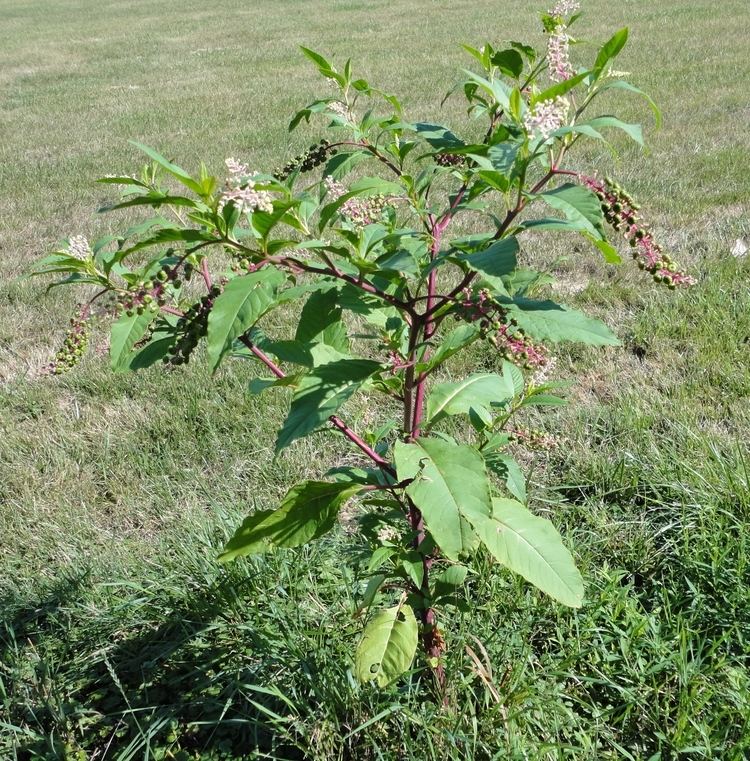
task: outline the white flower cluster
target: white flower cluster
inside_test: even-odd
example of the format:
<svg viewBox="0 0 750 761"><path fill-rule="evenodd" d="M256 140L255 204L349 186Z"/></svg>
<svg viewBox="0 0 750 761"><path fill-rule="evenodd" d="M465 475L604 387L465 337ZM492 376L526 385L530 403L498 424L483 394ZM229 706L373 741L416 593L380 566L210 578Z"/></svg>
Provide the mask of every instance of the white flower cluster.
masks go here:
<svg viewBox="0 0 750 761"><path fill-rule="evenodd" d="M353 113L347 105L340 101L333 101L327 104L328 110L347 121L353 121L354 119Z"/></svg>
<svg viewBox="0 0 750 761"><path fill-rule="evenodd" d="M263 211L269 213L273 212L273 195L268 191L256 189L254 179L257 175L250 172L248 166L233 158L224 160L231 176L226 180L226 187L219 200L218 211L221 212L227 203L232 203L242 213L246 212Z"/></svg>
<svg viewBox="0 0 750 761"><path fill-rule="evenodd" d="M335 201L347 192L344 185L336 180L331 175L326 175L323 181L327 191L327 193L330 197L331 202Z"/></svg>
<svg viewBox="0 0 750 761"><path fill-rule="evenodd" d="M68 247L68 252L74 257L81 260L85 260L92 257L92 252L88 240L83 236L73 236L69 238Z"/></svg>
<svg viewBox="0 0 750 761"><path fill-rule="evenodd" d="M570 105L568 100L562 97L558 97L553 100L546 100L538 103L524 116L524 127L529 135L539 135L545 140L565 123Z"/></svg>
<svg viewBox="0 0 750 761"><path fill-rule="evenodd" d="M559 25L555 29L549 36L547 46L547 52L550 78L554 81L560 82L569 79L575 74L569 57L570 43L570 38L567 32L565 25Z"/></svg>
<svg viewBox="0 0 750 761"><path fill-rule="evenodd" d="M566 16L580 10L580 4L579 0L558 0L554 7L548 11L549 15L556 17Z"/></svg>

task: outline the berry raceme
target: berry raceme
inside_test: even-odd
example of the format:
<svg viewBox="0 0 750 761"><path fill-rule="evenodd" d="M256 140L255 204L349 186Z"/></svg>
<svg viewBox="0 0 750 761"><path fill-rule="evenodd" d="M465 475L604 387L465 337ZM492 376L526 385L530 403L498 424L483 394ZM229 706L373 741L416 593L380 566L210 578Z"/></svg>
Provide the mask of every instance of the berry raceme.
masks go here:
<svg viewBox="0 0 750 761"><path fill-rule="evenodd" d="M142 314L149 311L155 314L170 300L170 289L176 289L180 287L177 268L163 267L152 280L141 281L129 286L125 292L118 294L117 301L117 309L131 317L135 314ZM194 262L187 261L183 268L183 275L187 281L193 276Z"/></svg>
<svg viewBox="0 0 750 761"><path fill-rule="evenodd" d="M208 294L204 296L197 302L178 320L175 330L177 338L174 344L170 347L169 356L164 357L163 362L173 366L178 366L187 363L201 339L206 336L208 325L208 318L216 298L221 294L226 282L223 278L220 283L212 286Z"/></svg>
<svg viewBox="0 0 750 761"><path fill-rule="evenodd" d="M89 306L79 304L70 321L70 326L63 344L56 354L54 360L43 369L46 374L60 375L76 366L80 361L88 346L90 333L90 325L91 311Z"/></svg>
<svg viewBox="0 0 750 761"><path fill-rule="evenodd" d="M651 233L639 214L640 207L626 190L616 181L608 177L603 181L596 178L579 175L579 180L596 194L601 203L601 208L605 218L615 231L621 232L633 249L632 256L639 268L649 272L657 283L663 283L673 290L678 286L688 286L696 283L694 278L680 271L671 257L664 253L660 244L656 242Z"/></svg>
<svg viewBox="0 0 750 761"><path fill-rule="evenodd" d="M284 167L276 171L274 174L279 180L285 181L295 172L307 173L320 166L326 162L329 156L333 156L337 153L337 149L331 146L329 140L323 139L319 143L311 145L309 149L288 162Z"/></svg>
<svg viewBox="0 0 750 761"><path fill-rule="evenodd" d="M491 300L489 293L485 288L473 293L467 288L462 293L463 301L459 302L459 307L463 313L463 318L471 322L479 320L482 337L495 347L502 358L515 364L526 370L539 369L547 365L549 353L546 347L531 340L502 307Z"/></svg>

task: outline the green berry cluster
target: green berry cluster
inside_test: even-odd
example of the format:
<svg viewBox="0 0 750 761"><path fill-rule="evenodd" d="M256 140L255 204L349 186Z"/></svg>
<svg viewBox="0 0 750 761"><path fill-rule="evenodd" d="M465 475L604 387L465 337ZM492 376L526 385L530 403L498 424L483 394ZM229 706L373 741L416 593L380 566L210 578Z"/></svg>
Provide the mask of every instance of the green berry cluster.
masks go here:
<svg viewBox="0 0 750 761"><path fill-rule="evenodd" d="M526 427L517 427L509 431L510 437L510 441L524 446L529 449L536 450L551 450L558 446L559 441L555 436L551 435L540 429L533 429Z"/></svg>
<svg viewBox="0 0 750 761"><path fill-rule="evenodd" d="M70 325L63 344L56 354L54 359L46 368L46 373L58 375L71 369L77 365L88 347L90 332L90 311L88 306L78 305L77 309L70 321Z"/></svg>
<svg viewBox="0 0 750 761"><path fill-rule="evenodd" d="M298 171L305 173L311 171L325 162L329 154L334 156L337 152L335 148L331 148L328 140L322 139L319 143L311 145L309 149L304 153L297 156L291 160L282 168L276 171L275 176L284 182L293 172Z"/></svg>

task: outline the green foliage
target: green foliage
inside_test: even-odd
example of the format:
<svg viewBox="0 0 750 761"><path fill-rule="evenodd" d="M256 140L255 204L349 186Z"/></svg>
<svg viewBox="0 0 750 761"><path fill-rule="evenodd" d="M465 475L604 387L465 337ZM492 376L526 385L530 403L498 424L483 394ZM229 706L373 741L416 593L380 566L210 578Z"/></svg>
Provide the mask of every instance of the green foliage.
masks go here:
<svg viewBox="0 0 750 761"><path fill-rule="evenodd" d="M60 283L98 287L87 306L109 296L123 314L112 326L111 354L114 370L138 370L161 360L176 367L189 363L204 340L211 372L230 359L260 363L273 378L253 378L248 389L254 394L291 393L288 413L276 436L275 455L320 430L335 430L349 441L368 466L333 468L326 481L308 480L290 489L278 508L253 510L227 544L221 560L304 545L331 532L344 503L356 496L355 513L368 540L368 582L359 611L374 608L356 658L355 676L385 687L411 669L420 636L426 662L445 689L443 616L469 572L462 566L431 575L434 564L464 561L476 568L486 554L565 606L581 606L583 579L555 528L529 504L524 475L509 450L517 410L560 403L531 373L547 365L546 341L615 346L619 341L601 321L532 294L549 276L518 268L524 231L550 229L576 233L614 262L620 258L606 238L605 224L626 225L637 247L640 224L609 203L608 186L564 167L579 138L604 139L598 129L614 126L641 144L641 129L609 115L584 116L611 80L605 68L626 43L625 29L604 45L590 69L560 73L560 64L518 42L503 50L467 48L482 71L466 71L460 85L470 114L483 124L478 137L435 123L406 121L400 101L355 76L349 60L342 68L307 47L302 51L334 89L295 114L290 130L321 116L332 132L281 170L261 174L230 158L225 180L211 176L203 164L194 176L150 148L136 143L151 161L137 178L103 178L122 186L122 196L107 209L156 208L178 221L155 217L92 246L76 238L39 264L38 274L67 276ZM477 371L449 381L444 377L461 353L480 340L503 373ZM359 404L385 410L389 418L378 430L358 433L341 417ZM640 264L662 283L689 282L665 256ZM294 311L295 331L270 316L281 304ZM467 222L480 231L451 240L447 230ZM546 31L555 35L568 19L544 15ZM531 209L544 204L564 216L535 218ZM506 491L527 505L505 499ZM343 183L355 169L359 179Z"/></svg>

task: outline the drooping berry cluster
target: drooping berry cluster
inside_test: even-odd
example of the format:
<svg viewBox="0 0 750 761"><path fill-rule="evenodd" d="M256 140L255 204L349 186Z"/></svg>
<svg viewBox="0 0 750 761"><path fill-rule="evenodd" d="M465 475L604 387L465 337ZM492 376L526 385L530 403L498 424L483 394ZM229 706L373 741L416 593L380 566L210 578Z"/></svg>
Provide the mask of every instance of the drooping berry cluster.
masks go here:
<svg viewBox="0 0 750 761"><path fill-rule="evenodd" d="M489 293L485 288L473 293L467 288L462 292L463 300L458 302L465 320L473 321L479 320L482 337L494 346L503 358L527 370L542 368L548 361L548 352L546 347L533 341L519 328L515 319L509 316L506 310L491 300Z"/></svg>
<svg viewBox="0 0 750 761"><path fill-rule="evenodd" d="M88 345L90 332L90 318L91 314L89 305L78 305L74 314L70 320L70 325L63 344L56 354L54 360L44 368L44 373L59 375L71 369L78 364Z"/></svg>
<svg viewBox="0 0 750 761"><path fill-rule="evenodd" d="M496 321L493 325L495 333L488 336L488 340L496 347L503 358L528 370L542 367L548 362L548 351L545 347L532 341L512 320L507 324L500 324Z"/></svg>
<svg viewBox="0 0 750 761"><path fill-rule="evenodd" d="M620 184L608 177L603 182L596 178L579 175L583 184L595 192L601 203L602 211L606 220L616 231L621 232L628 241L633 250L632 256L639 268L650 273L657 283L664 283L671 289L681 286L693 285L696 280L680 271L672 259L664 253L661 246L656 242L648 228L639 215L640 206L635 202L630 194L622 188Z"/></svg>
<svg viewBox="0 0 750 761"><path fill-rule="evenodd" d="M135 314L141 315L148 311L155 314L166 304L169 298L168 286L174 289L180 288L181 284L177 277L177 268L165 267L157 273L153 280L140 281L128 286L127 291L118 295L117 309L131 317ZM189 279L192 275L193 265L189 261L184 268L185 277Z"/></svg>
<svg viewBox="0 0 750 761"><path fill-rule="evenodd" d="M298 171L305 173L311 171L325 163L329 155L332 156L337 153L337 148L330 148L330 142L323 138L319 143L311 145L307 151L297 156L291 160L281 169L275 172L275 176L280 180L285 181L293 172Z"/></svg>
<svg viewBox="0 0 750 761"><path fill-rule="evenodd" d="M460 154L446 153L440 153L435 155L434 159L439 166L446 167L458 167L466 165L466 157Z"/></svg>
<svg viewBox="0 0 750 761"><path fill-rule="evenodd" d="M175 329L177 339L170 349L170 355L164 358L163 363L175 366L186 364L201 339L206 335L209 315L215 300L220 294L222 289L219 285L214 285L208 294L204 296L197 302L179 319Z"/></svg>

